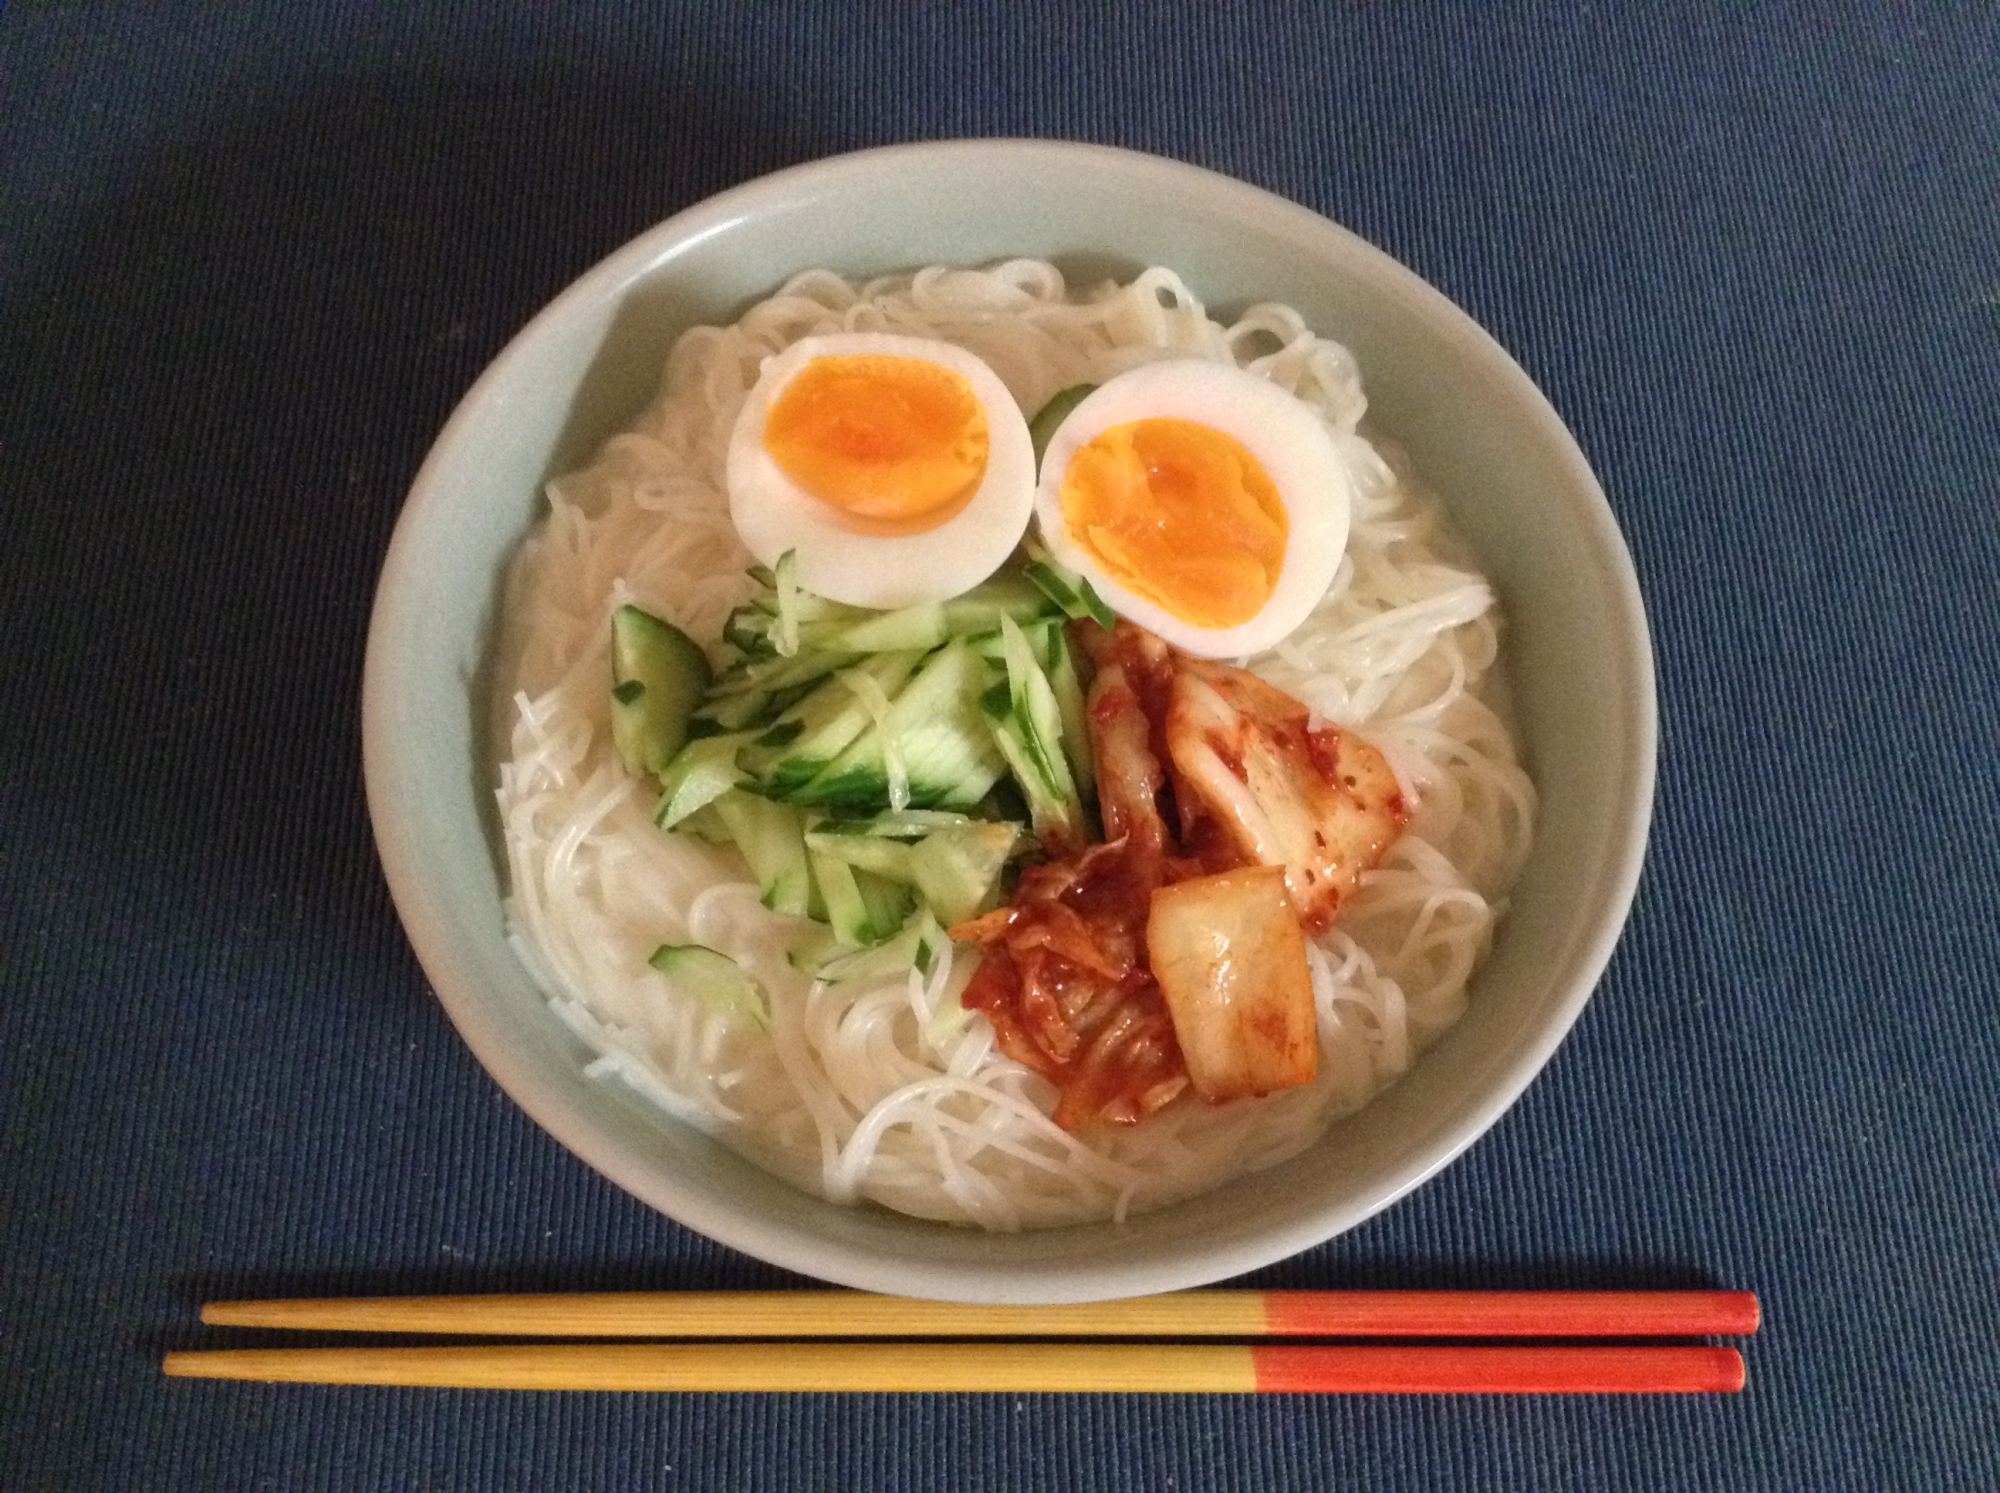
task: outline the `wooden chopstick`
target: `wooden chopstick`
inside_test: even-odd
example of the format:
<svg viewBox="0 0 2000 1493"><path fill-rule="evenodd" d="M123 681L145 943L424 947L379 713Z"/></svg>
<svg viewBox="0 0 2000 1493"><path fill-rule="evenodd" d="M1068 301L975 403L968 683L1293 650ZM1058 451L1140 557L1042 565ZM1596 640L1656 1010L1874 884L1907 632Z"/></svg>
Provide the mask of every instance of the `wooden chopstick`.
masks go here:
<svg viewBox="0 0 2000 1493"><path fill-rule="evenodd" d="M773 1392L1478 1393L1733 1393L1744 1387L1744 1362L1735 1349L1708 1347L1439 1347L1157 1346L1061 1343L529 1344L481 1347L236 1350L168 1354L164 1365L167 1375L241 1380L490 1389Z"/></svg>
<svg viewBox="0 0 2000 1493"><path fill-rule="evenodd" d="M267 1381L507 1389L782 1392L1637 1393L1735 1392L1744 1386L1744 1361L1735 1349L1697 1346L1459 1346L1135 1345L1081 1342L784 1342L763 1343L532 1344L406 1348L238 1349L170 1353L163 1363L169 1376ZM1753 1334L1759 1326L1758 1302L1743 1292L1191 1292L1097 1303L1037 1307L964 1305L838 1291L505 1295L214 1302L201 1309L207 1325L305 1330L564 1337L784 1338L1213 1337L1646 1338Z"/></svg>
<svg viewBox="0 0 2000 1493"><path fill-rule="evenodd" d="M1748 1292L1195 1291L1096 1303L1049 1306L976 1306L838 1291L789 1292L553 1294L212 1302L202 1307L201 1320L210 1325L340 1331L571 1337L973 1337L1014 1336L1594 1338L1694 1337L1755 1334L1759 1324L1758 1299Z"/></svg>

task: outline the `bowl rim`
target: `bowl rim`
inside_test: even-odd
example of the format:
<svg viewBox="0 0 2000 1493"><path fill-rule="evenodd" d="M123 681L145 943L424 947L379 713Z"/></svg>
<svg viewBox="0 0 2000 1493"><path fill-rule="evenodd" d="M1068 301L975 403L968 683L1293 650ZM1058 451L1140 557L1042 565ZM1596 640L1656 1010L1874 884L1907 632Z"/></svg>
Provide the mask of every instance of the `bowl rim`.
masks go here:
<svg viewBox="0 0 2000 1493"><path fill-rule="evenodd" d="M793 165L721 191L646 229L587 269L511 337L453 409L414 479L388 547L372 610L363 672L362 741L365 786L377 848L397 913L447 1015L487 1072L534 1121L588 1165L670 1218L730 1248L796 1272L866 1289L967 1300L1083 1300L1207 1284L1276 1262L1346 1231L1418 1187L1465 1151L1509 1109L1546 1065L1591 996L1623 932L1643 868L1656 786L1658 706L1651 637L1631 555L1601 486L1565 422L1512 356L1462 309L1400 262L1327 217L1248 182L1184 162L1117 147L1049 139L983 138L882 146ZM1533 410L1589 520L1588 542L1608 563L1609 602L1620 616L1618 669L1629 687L1623 723L1629 740L1624 819L1608 837L1598 924L1573 952L1565 997L1512 1056L1490 1088L1427 1143L1406 1175L1355 1200L1300 1212L1287 1223L1146 1266L1142 1282L1124 1265L1018 1267L876 1257L757 1219L609 1155L585 1119L551 1102L532 1060L492 1037L454 951L470 936L427 873L409 783L386 730L395 716L391 634L397 597L413 583L413 533L438 497L443 474L515 363L585 308L615 300L673 254L791 202L804 189L824 196L905 168L949 166L971 172L1003 160L1051 171L1106 171L1167 190L1219 198L1241 217L1319 257L1359 257L1421 315L1437 323L1513 399Z"/></svg>

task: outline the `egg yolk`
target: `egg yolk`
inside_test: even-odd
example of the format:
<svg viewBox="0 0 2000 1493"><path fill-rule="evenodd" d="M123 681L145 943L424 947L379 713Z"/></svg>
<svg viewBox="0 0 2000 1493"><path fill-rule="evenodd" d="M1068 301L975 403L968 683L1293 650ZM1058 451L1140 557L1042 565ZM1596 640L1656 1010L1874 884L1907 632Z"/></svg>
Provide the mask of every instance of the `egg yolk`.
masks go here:
<svg viewBox="0 0 2000 1493"><path fill-rule="evenodd" d="M967 379L954 371L920 359L870 354L818 358L796 376L768 413L762 441L771 458L800 487L835 510L842 524L853 531L881 535L914 534L940 526L963 510L981 483L989 457L989 428L986 413Z"/></svg>
<svg viewBox="0 0 2000 1493"><path fill-rule="evenodd" d="M1278 489L1253 454L1233 437L1208 426L1179 419L1149 418L1110 427L1076 452L1065 472L1059 499L1069 537L1095 559L1109 579L1189 624L1212 630L1237 626L1257 615L1273 596L1283 564L1290 526Z"/></svg>

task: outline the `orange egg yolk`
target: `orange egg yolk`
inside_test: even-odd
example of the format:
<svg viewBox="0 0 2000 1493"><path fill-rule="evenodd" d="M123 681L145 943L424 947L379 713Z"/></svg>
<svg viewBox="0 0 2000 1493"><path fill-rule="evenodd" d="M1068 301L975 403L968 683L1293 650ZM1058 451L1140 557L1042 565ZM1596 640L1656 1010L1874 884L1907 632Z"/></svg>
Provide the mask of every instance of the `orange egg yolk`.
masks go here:
<svg viewBox="0 0 2000 1493"><path fill-rule="evenodd" d="M932 362L890 355L868 354L817 358L795 377L767 415L763 439L766 451L794 483L832 508L843 526L861 533L892 535L925 532L962 512L982 481L989 457L989 427L985 411L966 378Z"/></svg>
<svg viewBox="0 0 2000 1493"><path fill-rule="evenodd" d="M1059 491L1062 513L1071 540L1087 552L1113 581L1191 625L1214 630L1248 622L1270 601L1282 570L1289 530L1287 513L1277 488L1254 455L1233 437L1208 426L1178 419L1150 418L1110 427L1074 454Z"/></svg>

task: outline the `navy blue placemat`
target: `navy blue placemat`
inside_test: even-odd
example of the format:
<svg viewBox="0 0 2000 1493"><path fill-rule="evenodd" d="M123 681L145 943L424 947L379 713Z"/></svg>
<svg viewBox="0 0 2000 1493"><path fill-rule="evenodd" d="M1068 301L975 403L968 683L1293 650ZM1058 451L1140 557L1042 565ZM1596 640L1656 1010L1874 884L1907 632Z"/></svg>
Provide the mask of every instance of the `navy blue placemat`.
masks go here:
<svg viewBox="0 0 2000 1493"><path fill-rule="evenodd" d="M0 1489L393 1489L1987 1489L2000 1484L2000 1293L1996 1293L2000 787L2000 17L1988 6L1885 4L1588 7L1385 3L1233 6L14 4L0 32ZM722 187L809 158L901 139L1048 134L1145 148L1238 175L1335 217L1430 278L1512 349L1577 432L1631 541L1655 629L1664 730L1655 841L1630 928L1601 991L1543 1079L1468 1156L1399 1207L1254 1281L1269 1286L1684 1286L1753 1288L1767 1305L1742 1397L1692 1400L518 1395L168 1383L158 1354L205 1343L194 1305L220 1295L795 1285L656 1216L568 1157L483 1076L430 997L380 882L360 788L357 694L371 586L405 489L436 429L483 364L548 297L633 233Z"/></svg>

